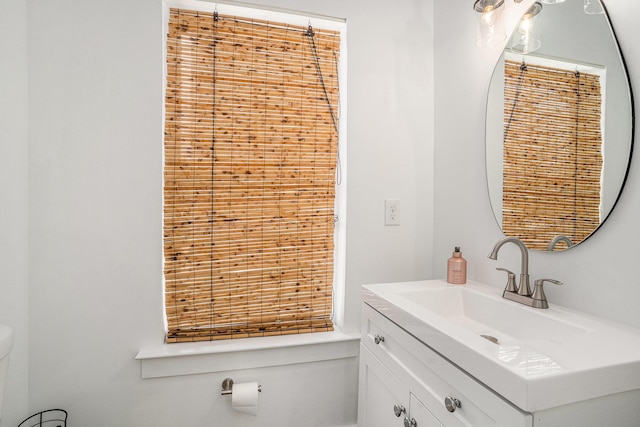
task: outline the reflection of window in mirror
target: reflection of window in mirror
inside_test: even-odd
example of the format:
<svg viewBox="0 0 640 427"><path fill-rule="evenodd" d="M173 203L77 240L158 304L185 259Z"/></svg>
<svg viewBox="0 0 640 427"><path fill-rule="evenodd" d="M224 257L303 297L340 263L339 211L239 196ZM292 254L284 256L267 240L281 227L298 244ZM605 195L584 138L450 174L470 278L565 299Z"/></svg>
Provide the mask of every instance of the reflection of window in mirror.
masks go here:
<svg viewBox="0 0 640 427"><path fill-rule="evenodd" d="M550 241L557 241L556 250L566 249L569 241L576 244L587 238L600 223L602 215L601 204L603 169L603 113L604 69L575 63L528 57L505 61L504 124L504 141L503 156L504 168L502 225L505 235L520 237L531 249L547 250Z"/></svg>

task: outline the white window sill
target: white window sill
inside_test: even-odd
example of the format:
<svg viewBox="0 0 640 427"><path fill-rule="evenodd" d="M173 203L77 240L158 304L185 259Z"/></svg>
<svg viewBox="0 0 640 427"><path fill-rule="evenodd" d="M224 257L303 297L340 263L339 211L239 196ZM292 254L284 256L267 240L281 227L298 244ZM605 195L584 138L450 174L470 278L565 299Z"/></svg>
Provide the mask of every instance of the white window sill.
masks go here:
<svg viewBox="0 0 640 427"><path fill-rule="evenodd" d="M135 360L141 360L141 375L142 379L182 375L208 373L312 362L358 357L360 333L349 334L338 331L333 332L254 338L207 342L164 344L139 350Z"/></svg>

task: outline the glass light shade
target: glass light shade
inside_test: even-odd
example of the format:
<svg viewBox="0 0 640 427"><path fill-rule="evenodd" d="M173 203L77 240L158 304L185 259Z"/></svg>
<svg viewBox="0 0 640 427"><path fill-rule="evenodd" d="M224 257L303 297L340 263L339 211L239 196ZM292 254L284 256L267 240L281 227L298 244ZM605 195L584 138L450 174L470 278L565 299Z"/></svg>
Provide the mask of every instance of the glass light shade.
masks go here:
<svg viewBox="0 0 640 427"><path fill-rule="evenodd" d="M584 12L587 14L603 14L604 10L602 5L599 0L584 0Z"/></svg>
<svg viewBox="0 0 640 427"><path fill-rule="evenodd" d="M504 0L477 0L474 4L474 10L477 18L476 31L476 44L481 47L494 47L501 46L502 42L506 39L506 35L502 16L504 11Z"/></svg>
<svg viewBox="0 0 640 427"><path fill-rule="evenodd" d="M535 2L522 16L518 24L516 31L514 31L510 42L510 50L513 52L525 54L532 52L540 48L542 44L540 38L540 21L542 8L542 4L539 2Z"/></svg>

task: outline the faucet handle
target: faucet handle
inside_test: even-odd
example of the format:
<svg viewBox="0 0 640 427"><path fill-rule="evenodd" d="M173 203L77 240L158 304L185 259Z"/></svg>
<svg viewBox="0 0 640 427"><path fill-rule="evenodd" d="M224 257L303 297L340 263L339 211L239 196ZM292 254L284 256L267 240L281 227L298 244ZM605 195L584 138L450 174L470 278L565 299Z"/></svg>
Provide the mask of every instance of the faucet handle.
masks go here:
<svg viewBox="0 0 640 427"><path fill-rule="evenodd" d="M496 270L506 272L508 276L507 283L506 288L505 286L505 291L512 292L517 292L516 277L516 275L512 272L505 268L496 268Z"/></svg>
<svg viewBox="0 0 640 427"><path fill-rule="evenodd" d="M558 285L562 285L563 283L559 281L552 279L539 279L534 281L534 291L531 297L534 301L535 307L540 308L548 308L548 303L544 291L543 286L544 282L549 282Z"/></svg>

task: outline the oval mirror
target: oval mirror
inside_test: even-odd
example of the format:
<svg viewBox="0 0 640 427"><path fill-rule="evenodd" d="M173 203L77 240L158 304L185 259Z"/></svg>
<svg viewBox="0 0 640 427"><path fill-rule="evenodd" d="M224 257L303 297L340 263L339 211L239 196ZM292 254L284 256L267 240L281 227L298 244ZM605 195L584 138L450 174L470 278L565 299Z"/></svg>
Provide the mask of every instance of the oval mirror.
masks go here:
<svg viewBox="0 0 640 427"><path fill-rule="evenodd" d="M634 118L632 95L625 64L603 3L598 0L568 0L550 5L542 1L535 1L516 26L494 71L489 88L486 124L486 146L487 178L492 209L504 235L520 237L530 249L545 251L560 251L581 243L597 230L614 208L625 182L632 153Z"/></svg>

